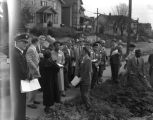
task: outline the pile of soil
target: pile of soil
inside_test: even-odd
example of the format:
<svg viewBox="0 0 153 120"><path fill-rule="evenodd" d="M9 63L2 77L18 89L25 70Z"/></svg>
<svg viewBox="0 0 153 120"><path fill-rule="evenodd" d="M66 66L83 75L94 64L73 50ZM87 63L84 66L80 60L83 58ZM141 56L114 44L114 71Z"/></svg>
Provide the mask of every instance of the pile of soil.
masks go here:
<svg viewBox="0 0 153 120"><path fill-rule="evenodd" d="M145 91L138 92L133 88L129 86L123 86L123 85L119 83L119 84L114 83L110 80L105 80L107 81L98 86L90 92L90 99L92 104L91 109L90 111L87 111L81 101L81 98L76 99L70 102L63 104L57 104L52 108L53 110L54 111L50 114L46 114L38 119L41 120L129 120L130 118L139 117L139 119L137 120L140 120L140 117L143 118L146 116L151 116L151 118L147 117L150 119L144 119L146 120L153 119L152 112L153 114L153 91L152 89L148 89Z"/></svg>

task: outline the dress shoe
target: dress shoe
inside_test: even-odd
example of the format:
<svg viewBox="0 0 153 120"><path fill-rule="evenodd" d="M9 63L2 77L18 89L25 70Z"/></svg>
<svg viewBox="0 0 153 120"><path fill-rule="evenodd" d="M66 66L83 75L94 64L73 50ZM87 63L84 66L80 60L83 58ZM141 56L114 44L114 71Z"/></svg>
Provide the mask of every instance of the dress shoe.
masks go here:
<svg viewBox="0 0 153 120"><path fill-rule="evenodd" d="M32 102L35 104L40 104L40 102L36 101Z"/></svg>
<svg viewBox="0 0 153 120"><path fill-rule="evenodd" d="M61 96L63 97L67 96L66 95L65 91L61 93Z"/></svg>
<svg viewBox="0 0 153 120"><path fill-rule="evenodd" d="M47 115L48 114L52 112L54 110L50 109L52 108L46 107L45 106L44 111Z"/></svg>
<svg viewBox="0 0 153 120"><path fill-rule="evenodd" d="M27 105L28 107L32 109L36 109L38 107L34 104L29 104L31 105Z"/></svg>
<svg viewBox="0 0 153 120"><path fill-rule="evenodd" d="M29 120L31 119L27 116L26 115L25 120Z"/></svg>

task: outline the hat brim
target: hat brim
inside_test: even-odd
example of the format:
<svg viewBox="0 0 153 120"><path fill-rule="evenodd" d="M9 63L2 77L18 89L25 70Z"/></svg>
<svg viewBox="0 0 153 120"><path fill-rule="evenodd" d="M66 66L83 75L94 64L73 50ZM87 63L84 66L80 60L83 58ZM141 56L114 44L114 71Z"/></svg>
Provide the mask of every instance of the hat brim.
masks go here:
<svg viewBox="0 0 153 120"><path fill-rule="evenodd" d="M25 39L21 39L16 41L17 42L23 42L27 43L29 42Z"/></svg>

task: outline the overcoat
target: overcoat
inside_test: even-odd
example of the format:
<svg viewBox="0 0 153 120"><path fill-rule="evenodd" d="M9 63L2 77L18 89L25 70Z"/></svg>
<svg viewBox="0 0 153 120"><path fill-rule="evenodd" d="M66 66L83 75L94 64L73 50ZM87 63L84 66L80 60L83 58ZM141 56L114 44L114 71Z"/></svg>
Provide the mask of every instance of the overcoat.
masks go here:
<svg viewBox="0 0 153 120"><path fill-rule="evenodd" d="M39 78L40 76L39 68L39 64L40 58L35 46L33 45L31 45L27 50L26 54L26 58L29 69L29 72L32 78Z"/></svg>
<svg viewBox="0 0 153 120"><path fill-rule="evenodd" d="M26 60L24 55L19 49L15 48L14 48L11 55L12 56L11 65L12 65L11 68L11 76L12 80L11 82L12 94L13 100L12 98L13 106L14 106L13 109L13 117L14 119L12 120L25 120L26 106L26 95L25 93L21 93L21 88L20 90L21 85L20 81L22 80L26 80L28 77L28 69Z"/></svg>
<svg viewBox="0 0 153 120"><path fill-rule="evenodd" d="M39 64L40 68L40 72L42 81L43 99L43 104L46 106L51 106L56 102L60 102L59 86L58 83L58 72L60 68L59 67L56 63L51 60L47 59L45 59L45 58L41 60Z"/></svg>

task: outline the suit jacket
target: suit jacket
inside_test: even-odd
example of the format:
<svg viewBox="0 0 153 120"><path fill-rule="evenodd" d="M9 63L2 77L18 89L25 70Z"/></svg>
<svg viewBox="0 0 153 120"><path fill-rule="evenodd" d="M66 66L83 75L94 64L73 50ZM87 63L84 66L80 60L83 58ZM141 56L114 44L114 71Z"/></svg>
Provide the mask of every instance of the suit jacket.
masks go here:
<svg viewBox="0 0 153 120"><path fill-rule="evenodd" d="M33 45L31 45L28 49L26 53L26 59L28 64L29 70L30 73L32 78L36 78L40 77L39 68L39 62L40 60L39 55L37 51L35 46Z"/></svg>
<svg viewBox="0 0 153 120"><path fill-rule="evenodd" d="M89 56L85 56L82 61L80 65L80 75L82 82L81 80L81 84L86 85L90 85L91 81L92 68L92 64L91 60Z"/></svg>
<svg viewBox="0 0 153 120"><path fill-rule="evenodd" d="M65 48L61 51L63 51L65 58L65 62L64 66L66 71L69 71L67 70L71 69L71 53L70 55L67 48Z"/></svg>
<svg viewBox="0 0 153 120"><path fill-rule="evenodd" d="M149 65L150 63L149 72L150 77L151 76L153 69L153 54L150 54L148 60Z"/></svg>
<svg viewBox="0 0 153 120"><path fill-rule="evenodd" d="M145 65L144 60L142 57L138 58L139 65L138 63L137 65L137 58L136 57L132 57L132 58L128 60L127 65L127 70L129 74L139 75L144 76L145 74L144 63Z"/></svg>
<svg viewBox="0 0 153 120"><path fill-rule="evenodd" d="M24 80L28 78L28 71L27 62L25 57L24 54L22 54L20 50L16 48L14 48L12 52L12 68L13 76L16 80L17 81L19 82L20 80Z"/></svg>

